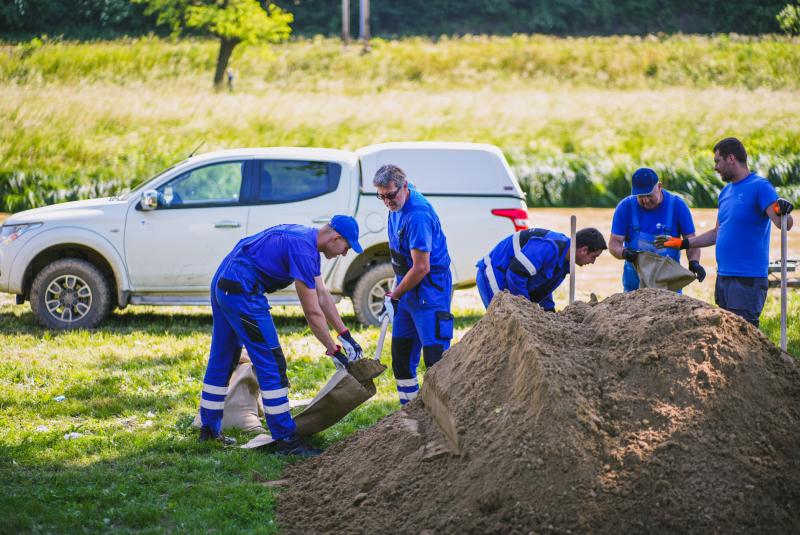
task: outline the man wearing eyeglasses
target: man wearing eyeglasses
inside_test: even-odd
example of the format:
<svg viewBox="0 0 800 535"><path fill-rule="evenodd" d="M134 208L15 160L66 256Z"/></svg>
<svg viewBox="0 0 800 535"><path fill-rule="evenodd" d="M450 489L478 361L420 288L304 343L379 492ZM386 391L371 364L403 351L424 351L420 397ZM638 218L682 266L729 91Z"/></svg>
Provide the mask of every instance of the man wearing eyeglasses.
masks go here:
<svg viewBox="0 0 800 535"><path fill-rule="evenodd" d="M396 275L396 285L393 291L387 294L379 319L389 318L392 323L392 364L401 405L414 399L418 393L417 369L421 354L428 369L442 358L443 352L449 348L453 333L453 316L450 312L452 283L450 269L450 259L438 215L424 196L414 189L410 189L404 171L395 165L383 165L376 173L372 183L378 190L378 196L390 210L388 228L392 265Z"/></svg>

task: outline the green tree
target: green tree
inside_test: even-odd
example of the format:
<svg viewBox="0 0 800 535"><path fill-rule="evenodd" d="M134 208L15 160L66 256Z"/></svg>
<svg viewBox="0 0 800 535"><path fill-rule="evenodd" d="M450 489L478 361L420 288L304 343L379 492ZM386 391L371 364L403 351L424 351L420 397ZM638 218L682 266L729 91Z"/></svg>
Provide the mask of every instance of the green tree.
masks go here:
<svg viewBox="0 0 800 535"><path fill-rule="evenodd" d="M781 28L784 31L789 35L800 35L800 7L788 3L784 8L776 17Z"/></svg>
<svg viewBox="0 0 800 535"><path fill-rule="evenodd" d="M194 28L211 34L220 40L220 47L214 79L214 85L219 88L223 83L227 66L233 49L240 43L254 44L259 41L279 42L288 39L291 29L289 25L293 20L293 15L284 11L268 0L262 5L256 0L132 0L136 2L147 4L146 15L158 14L157 23L169 25L174 36L180 35L187 28Z"/></svg>

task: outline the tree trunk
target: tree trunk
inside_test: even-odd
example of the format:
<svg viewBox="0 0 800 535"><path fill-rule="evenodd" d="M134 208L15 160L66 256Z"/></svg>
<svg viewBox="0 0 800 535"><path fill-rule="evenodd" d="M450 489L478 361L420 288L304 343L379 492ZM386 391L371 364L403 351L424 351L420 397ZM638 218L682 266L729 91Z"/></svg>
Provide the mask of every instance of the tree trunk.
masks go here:
<svg viewBox="0 0 800 535"><path fill-rule="evenodd" d="M220 38L220 47L214 81L214 85L216 89L222 89L224 84L225 74L230 57L235 46L240 43L240 40L236 38Z"/></svg>

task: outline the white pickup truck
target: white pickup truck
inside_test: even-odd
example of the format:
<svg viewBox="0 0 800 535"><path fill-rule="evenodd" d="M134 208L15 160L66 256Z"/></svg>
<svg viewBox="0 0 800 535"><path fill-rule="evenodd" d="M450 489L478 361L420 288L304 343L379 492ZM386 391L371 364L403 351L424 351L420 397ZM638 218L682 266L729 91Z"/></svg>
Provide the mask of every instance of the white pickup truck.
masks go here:
<svg viewBox="0 0 800 535"><path fill-rule="evenodd" d="M30 300L33 314L43 326L54 328L87 328L97 326L112 309L135 305L210 305L210 282L220 262L240 239L282 222L321 227L337 214L349 214L358 220L364 254L322 260L323 278L334 297L350 297L359 322L377 325L376 316L393 275L390 260L387 231L387 209L377 197L371 178L383 163L399 165L416 188L430 200L439 215L449 248L454 290L475 286L476 262L501 239L527 226L527 212L522 192L502 152L492 145L460 143L412 142L372 145L353 152L311 148L265 148L226 150L191 157L171 167L122 196L58 204L14 214L0 226L0 292L15 294L18 305ZM269 296L270 305L300 305L293 286Z"/></svg>

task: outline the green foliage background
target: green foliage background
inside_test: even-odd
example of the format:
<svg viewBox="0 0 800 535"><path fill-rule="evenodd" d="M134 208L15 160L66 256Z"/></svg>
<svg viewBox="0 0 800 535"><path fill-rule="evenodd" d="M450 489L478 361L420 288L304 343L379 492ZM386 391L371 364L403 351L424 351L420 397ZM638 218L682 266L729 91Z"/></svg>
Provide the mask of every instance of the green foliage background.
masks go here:
<svg viewBox="0 0 800 535"><path fill-rule="evenodd" d="M737 2L721 0L405 0L401 2L372 2L370 12L371 34L383 37L417 35L544 33L560 35L599 35L626 34L641 35L652 32L727 33L761 34L780 31L775 17L787 0L744 0ZM143 6L132 4L127 0L0 0L0 37L26 40L42 34L62 35L70 39L86 39L144 35L151 31L165 33L168 29L155 29L154 18L145 16ZM295 15L293 35L339 35L341 31L341 0L288 0L278 5ZM358 0L351 0L351 28L358 32Z"/></svg>
<svg viewBox="0 0 800 535"><path fill-rule="evenodd" d="M410 38L389 41L373 40L374 52L364 55L355 47L345 51L339 39L301 39L282 45L262 45L235 51L231 61L237 72L237 93L216 95L208 86L208 75L214 68L218 44L211 40L192 39L173 41L151 38L82 43L40 39L4 48L0 56L0 211L13 212L57 202L118 194L183 158L205 140L203 151L250 146L315 146L353 150L376 142L419 140L486 142L503 148L526 193L529 207L613 206L629 192L628 177L638 166L654 167L668 188L681 192L692 207L714 207L722 184L714 171L709 149L720 139L732 134L745 140L753 169L770 179L784 196L797 201L800 184L800 39L781 36L678 36L565 38L517 35L512 37ZM519 118L517 108L531 115L530 120Z"/></svg>

